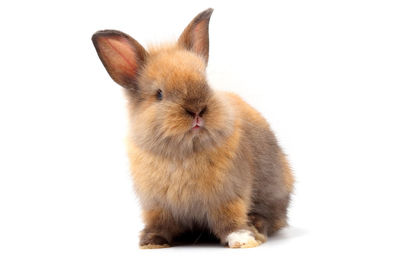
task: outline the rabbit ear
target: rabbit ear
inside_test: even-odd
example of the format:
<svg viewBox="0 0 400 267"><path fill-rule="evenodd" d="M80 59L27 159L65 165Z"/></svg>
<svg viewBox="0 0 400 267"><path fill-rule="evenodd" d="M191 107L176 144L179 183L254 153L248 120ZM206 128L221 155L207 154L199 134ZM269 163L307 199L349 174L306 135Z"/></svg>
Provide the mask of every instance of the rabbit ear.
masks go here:
<svg viewBox="0 0 400 267"><path fill-rule="evenodd" d="M213 10L214 9L210 8L197 15L185 29L178 40L178 44L182 46L187 49L197 53L203 56L206 62L208 61L209 51L209 23Z"/></svg>
<svg viewBox="0 0 400 267"><path fill-rule="evenodd" d="M147 54L146 50L135 40L125 33L113 30L97 31L92 37L92 40L99 57L112 79L120 85L126 88L134 88L136 84L137 73L139 69L144 62Z"/></svg>

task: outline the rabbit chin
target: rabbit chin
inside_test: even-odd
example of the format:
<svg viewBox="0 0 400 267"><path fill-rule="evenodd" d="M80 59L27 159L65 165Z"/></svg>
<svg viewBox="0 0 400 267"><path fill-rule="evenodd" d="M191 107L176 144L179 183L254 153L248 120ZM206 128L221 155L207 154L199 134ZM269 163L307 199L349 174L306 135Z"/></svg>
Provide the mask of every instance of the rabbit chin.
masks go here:
<svg viewBox="0 0 400 267"><path fill-rule="evenodd" d="M202 126L198 128L193 128L186 134L181 138L177 137L175 140L175 146L166 146L165 148L167 153L171 154L188 155L206 150L218 146L218 144L222 143L225 138L227 138L231 134L227 131L218 131L214 132L207 129L207 127ZM173 144L174 142L170 143Z"/></svg>
<svg viewBox="0 0 400 267"><path fill-rule="evenodd" d="M145 133L142 131L131 131L131 137L136 145L142 149L168 158L184 158L194 153L198 153L219 145L231 135L234 129L233 124L228 123L226 127L215 129L206 125L199 127L201 128L194 129L190 127L186 131L179 134L171 135L164 135L162 131L153 130Z"/></svg>

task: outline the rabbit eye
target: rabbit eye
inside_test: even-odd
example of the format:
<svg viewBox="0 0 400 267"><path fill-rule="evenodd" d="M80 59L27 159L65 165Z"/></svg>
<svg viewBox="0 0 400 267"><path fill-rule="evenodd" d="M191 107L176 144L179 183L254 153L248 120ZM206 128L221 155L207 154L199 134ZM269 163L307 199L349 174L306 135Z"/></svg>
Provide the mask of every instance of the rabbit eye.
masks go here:
<svg viewBox="0 0 400 267"><path fill-rule="evenodd" d="M157 100L162 100L163 96L163 93L161 89L158 89L156 96Z"/></svg>

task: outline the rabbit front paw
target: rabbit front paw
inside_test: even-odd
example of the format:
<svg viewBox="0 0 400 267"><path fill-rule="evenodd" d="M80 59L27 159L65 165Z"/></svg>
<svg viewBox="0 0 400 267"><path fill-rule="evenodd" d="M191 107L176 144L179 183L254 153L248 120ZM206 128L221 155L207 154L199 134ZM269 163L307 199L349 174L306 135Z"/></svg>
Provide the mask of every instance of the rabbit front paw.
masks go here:
<svg viewBox="0 0 400 267"><path fill-rule="evenodd" d="M255 247L261 244L261 242L256 240L252 232L248 230L243 229L231 233L228 235L226 239L228 244L230 248L250 248Z"/></svg>

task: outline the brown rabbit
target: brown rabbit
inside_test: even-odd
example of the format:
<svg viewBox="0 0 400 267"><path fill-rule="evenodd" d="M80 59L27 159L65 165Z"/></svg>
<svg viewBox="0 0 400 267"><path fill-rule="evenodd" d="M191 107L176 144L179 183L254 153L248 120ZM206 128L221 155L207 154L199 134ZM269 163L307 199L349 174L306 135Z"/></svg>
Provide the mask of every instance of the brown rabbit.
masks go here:
<svg viewBox="0 0 400 267"><path fill-rule="evenodd" d="M213 91L208 85L206 75L209 47L208 26L213 9L207 9L195 17L185 29L176 44L163 46L146 50L135 40L122 32L111 30L100 31L94 34L92 39L100 59L113 80L125 88L130 116L130 132L128 146L130 163L136 190L141 202L145 227L141 233L140 248L152 248L169 247L181 233L195 229L213 233L222 243L234 248L253 247L265 241L266 237L286 225L287 209L294 180L286 158L268 124L262 116L239 97L231 93Z"/></svg>

